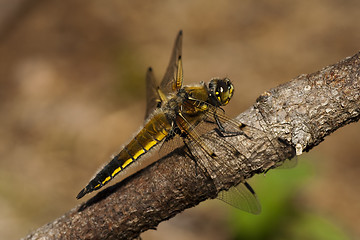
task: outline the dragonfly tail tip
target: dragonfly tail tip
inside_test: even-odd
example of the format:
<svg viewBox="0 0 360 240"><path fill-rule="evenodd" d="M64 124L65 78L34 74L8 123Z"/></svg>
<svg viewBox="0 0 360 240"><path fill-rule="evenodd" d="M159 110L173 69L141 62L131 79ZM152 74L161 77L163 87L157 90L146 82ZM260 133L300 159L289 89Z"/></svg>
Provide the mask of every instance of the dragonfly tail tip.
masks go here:
<svg viewBox="0 0 360 240"><path fill-rule="evenodd" d="M85 189L82 189L76 197L78 199L80 199L81 198L89 192L87 188L83 188Z"/></svg>

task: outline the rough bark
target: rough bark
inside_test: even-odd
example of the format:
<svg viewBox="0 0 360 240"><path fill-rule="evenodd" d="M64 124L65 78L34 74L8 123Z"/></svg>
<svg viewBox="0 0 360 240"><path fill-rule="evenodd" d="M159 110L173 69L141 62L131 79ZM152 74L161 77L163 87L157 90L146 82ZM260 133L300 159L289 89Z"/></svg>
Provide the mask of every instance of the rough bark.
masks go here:
<svg viewBox="0 0 360 240"><path fill-rule="evenodd" d="M243 136L228 137L226 141L231 142L237 149L247 149L242 153L245 157L237 159L231 159L225 150L219 153L219 162L213 163L219 170L210 174L199 170L193 160L184 154L184 149L178 149L135 175L119 183L100 192L87 202L76 207L54 221L36 230L24 239L131 239L137 237L141 232L155 228L162 221L169 219L185 209L192 207L209 198L214 198L220 190L226 189L255 174L260 173L280 164L287 158L291 158L295 153L300 154L304 151L308 151L323 141L324 137L342 126L359 120L360 114L360 53L312 74L301 75L288 82L270 90L262 94L257 100L255 104L246 111L239 115L238 120L258 129L265 129L263 134L255 132L250 138ZM219 135L215 132L211 132L206 136L210 139L218 139Z"/></svg>

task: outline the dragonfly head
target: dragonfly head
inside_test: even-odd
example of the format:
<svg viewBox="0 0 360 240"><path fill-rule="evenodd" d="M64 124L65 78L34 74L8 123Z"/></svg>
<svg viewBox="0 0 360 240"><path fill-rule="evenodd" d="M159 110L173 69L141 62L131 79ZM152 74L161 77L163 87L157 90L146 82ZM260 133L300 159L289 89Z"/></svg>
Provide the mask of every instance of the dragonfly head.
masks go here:
<svg viewBox="0 0 360 240"><path fill-rule="evenodd" d="M210 80L209 87L209 92L210 100L214 105L218 106L222 106L227 105L233 95L234 91L234 87L231 82L230 79L226 78L222 79L216 78L214 78Z"/></svg>

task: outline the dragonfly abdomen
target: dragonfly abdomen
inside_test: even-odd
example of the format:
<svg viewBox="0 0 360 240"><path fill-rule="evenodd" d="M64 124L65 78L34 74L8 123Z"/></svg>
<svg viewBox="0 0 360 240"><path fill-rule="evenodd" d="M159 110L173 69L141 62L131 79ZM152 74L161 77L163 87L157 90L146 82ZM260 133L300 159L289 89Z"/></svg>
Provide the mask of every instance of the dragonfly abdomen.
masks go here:
<svg viewBox="0 0 360 240"><path fill-rule="evenodd" d="M122 172L126 168L133 163L141 158L145 154L161 142L168 136L170 131L171 131L172 127L164 113L158 113L153 116L145 125L135 137L123 148L119 154L118 154L104 167L101 170L77 196L78 199L82 197L86 194L100 188L106 184L118 174Z"/></svg>

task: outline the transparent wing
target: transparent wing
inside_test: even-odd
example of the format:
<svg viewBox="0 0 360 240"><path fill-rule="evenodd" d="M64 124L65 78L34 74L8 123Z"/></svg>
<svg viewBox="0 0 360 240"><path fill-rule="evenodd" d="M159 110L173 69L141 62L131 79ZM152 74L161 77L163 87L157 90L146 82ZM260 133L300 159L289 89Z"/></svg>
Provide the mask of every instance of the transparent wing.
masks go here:
<svg viewBox="0 0 360 240"><path fill-rule="evenodd" d="M179 31L173 48L172 54L170 58L169 64L166 71L164 76L160 84L160 91L166 96L170 93L174 92L179 89L181 88L183 79L182 76L182 62L181 58L182 52L182 38L183 36L182 31Z"/></svg>
<svg viewBox="0 0 360 240"><path fill-rule="evenodd" d="M174 134L176 133L171 132L159 148L158 153L159 158L161 158L167 155L172 153L172 151L178 148L182 148L184 145L184 143L182 139L179 134Z"/></svg>
<svg viewBox="0 0 360 240"><path fill-rule="evenodd" d="M160 86L157 86L155 77L152 68L149 68L146 75L146 96L147 102L146 106L145 121L149 116L156 108L160 108L163 103L167 101L167 96L172 92L176 91L182 87L183 79L183 72L181 56L182 48L182 31L180 31L177 36L170 59L168 67L162 80Z"/></svg>
<svg viewBox="0 0 360 240"><path fill-rule="evenodd" d="M162 101L159 95L159 93L157 89L156 81L152 68L148 68L148 70L146 74L146 104L145 121L153 111L157 108L161 106Z"/></svg>
<svg viewBox="0 0 360 240"><path fill-rule="evenodd" d="M209 138L205 135L203 133L217 128L216 120L204 116L205 119L196 125L191 125L191 121L184 116L182 116L182 121L177 121L181 130L186 131L186 138L184 138L184 142L188 149L190 157L192 157L198 166L213 180L216 187L220 185L219 179L225 176L225 178L235 174L239 174L238 170L232 167L234 162L239 165L248 164L248 160L243 153L245 150L240 148L239 150L225 140L227 139L220 136L216 138L213 137ZM262 209L253 189L245 182L227 191L220 192L218 198L239 209L255 214L259 214Z"/></svg>
<svg viewBox="0 0 360 240"><path fill-rule="evenodd" d="M234 174L239 174L236 169L234 169L230 166L225 166L229 163L227 159L231 159L230 161L235 161L240 165L248 163L248 160L242 152L243 151L237 149L231 144L221 137L215 139L202 136L199 138L193 137L197 128L195 128L189 136L192 136L185 139L185 144L189 147L190 155L194 157L196 164L212 178L216 187L220 183L218 179L219 176L228 176ZM221 191L217 198L239 209L250 213L257 214L261 213L261 207L260 203L251 187L246 182L238 184L237 186L231 188L227 191ZM221 149L221 152L226 154L220 155L217 149ZM223 162L224 155L228 158Z"/></svg>
<svg viewBox="0 0 360 240"><path fill-rule="evenodd" d="M219 129L221 130L224 137L230 136L243 135L252 140L254 136L266 139L272 149L287 147L290 145L284 141L275 137L271 138L272 134L269 134L262 129L247 125L236 120L232 119L225 115L224 111L211 105L208 105L209 110L206 114L209 119L212 118L215 122ZM280 151L275 151L279 159L286 159L282 162L275 163L269 168L281 168L283 169L296 167L297 163L297 158L295 154L295 149L292 149L294 157L290 159L286 158L285 153ZM265 172L270 169L265 169L264 168ZM263 128L261 124L260 123L260 127ZM270 132L272 131L270 128Z"/></svg>
<svg viewBox="0 0 360 240"><path fill-rule="evenodd" d="M222 191L218 194L217 198L234 207L247 212L254 214L260 214L261 212L261 206L259 201L254 191L251 187L247 182L243 182L238 185L231 188L227 191Z"/></svg>
<svg viewBox="0 0 360 240"><path fill-rule="evenodd" d="M273 168L282 169L286 169L296 167L297 163L296 149L292 146L287 141L282 139L278 137L273 133L273 129L277 126L273 124L269 124L266 120L261 109L262 108L260 108L256 106L255 109L257 110L258 114L256 114L258 123L264 132L265 133L266 132L265 136L268 140L268 141L274 149L281 148L285 149L286 148L291 147L291 153L292 157L290 159L284 154L287 154L282 151L276 151L276 153L278 157L278 159L286 159L282 161L284 162L279 162L275 163L275 161L273 166L269 166L265 171L265 173L269 170Z"/></svg>

